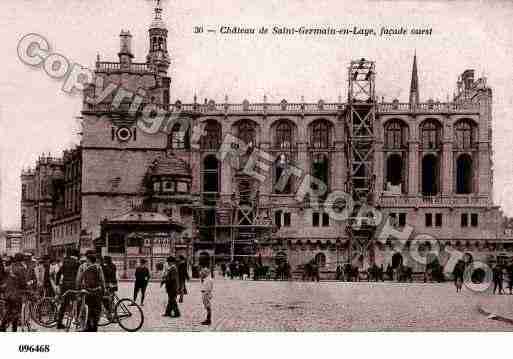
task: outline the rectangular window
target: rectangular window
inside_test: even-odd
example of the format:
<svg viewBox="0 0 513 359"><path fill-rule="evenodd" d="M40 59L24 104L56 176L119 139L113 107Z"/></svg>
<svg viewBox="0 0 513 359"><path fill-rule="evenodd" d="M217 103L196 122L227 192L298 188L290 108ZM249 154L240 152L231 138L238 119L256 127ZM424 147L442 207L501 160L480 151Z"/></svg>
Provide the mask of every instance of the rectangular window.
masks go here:
<svg viewBox="0 0 513 359"><path fill-rule="evenodd" d="M325 227L329 226L329 217L328 213L323 213L322 216L322 226Z"/></svg>
<svg viewBox="0 0 513 359"><path fill-rule="evenodd" d="M432 214L430 213L426 213L425 216L425 226L428 227L432 227Z"/></svg>
<svg viewBox="0 0 513 359"><path fill-rule="evenodd" d="M473 227L477 227L478 225L478 214L476 213L472 213L471 216L471 226Z"/></svg>
<svg viewBox="0 0 513 359"><path fill-rule="evenodd" d="M435 216L435 226L438 227L442 227L442 213L436 213Z"/></svg>
<svg viewBox="0 0 513 359"><path fill-rule="evenodd" d="M286 227L290 227L291 223L291 213L287 212L283 214L283 220L284 224L282 224Z"/></svg>
<svg viewBox="0 0 513 359"><path fill-rule="evenodd" d="M282 211L276 211L274 215L275 219L275 224L279 229L281 226L281 221Z"/></svg>
<svg viewBox="0 0 513 359"><path fill-rule="evenodd" d="M399 213L399 226L404 227L406 224L406 213Z"/></svg>
<svg viewBox="0 0 513 359"><path fill-rule="evenodd" d="M462 213L461 216L461 227L467 227L468 225L468 213Z"/></svg>
<svg viewBox="0 0 513 359"><path fill-rule="evenodd" d="M312 215L312 226L317 227L319 226L319 213L317 212L313 212Z"/></svg>

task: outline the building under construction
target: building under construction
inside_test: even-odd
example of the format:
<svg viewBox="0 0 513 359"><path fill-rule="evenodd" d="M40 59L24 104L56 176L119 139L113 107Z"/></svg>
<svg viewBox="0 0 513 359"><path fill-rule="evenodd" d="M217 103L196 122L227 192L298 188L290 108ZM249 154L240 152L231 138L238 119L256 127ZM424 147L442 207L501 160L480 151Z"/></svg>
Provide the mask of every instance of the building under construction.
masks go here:
<svg viewBox="0 0 513 359"><path fill-rule="evenodd" d="M193 257L195 262L260 261L270 264L286 259L294 270L311 261L316 261L324 272L334 272L338 264L348 263L365 268L373 263L385 266L398 256L416 271L423 271L422 263L412 260L408 253L412 245L428 249L456 250L489 260L506 256L513 248L503 237L501 212L492 202L492 93L484 78L474 78L474 70L466 70L458 77L453 102L421 101L417 59L413 59L409 101L403 104L397 100L387 103L375 97L378 64L364 57L350 61L347 72L347 97L333 104L320 100L315 103L281 101L273 103L266 101L236 103L192 100L191 104L170 100L171 80L167 73L171 62L167 47L167 29L162 17L162 9L157 5L149 30L149 50L144 62L135 62L131 47L131 33L122 30L118 61L103 61L98 57L94 71L96 77L137 94L144 90L144 100L134 105L136 96L117 103L113 92L98 103L84 100L82 115L80 210L80 236L95 239L102 237L101 223L111 223L121 216L135 226L138 217L144 219L143 227L159 221L158 237L172 230L174 239L159 249L159 258L150 262L156 265L169 253L175 253L174 244L188 245L185 254ZM125 261L150 256L155 251L143 249L155 242L146 240L147 230L137 234L124 230L114 235L115 240L100 239L105 252L116 254ZM148 131L140 124L144 108L151 105L174 121L156 131ZM84 93L84 98L99 96L104 89L92 84ZM150 213L158 212L158 221Z"/></svg>

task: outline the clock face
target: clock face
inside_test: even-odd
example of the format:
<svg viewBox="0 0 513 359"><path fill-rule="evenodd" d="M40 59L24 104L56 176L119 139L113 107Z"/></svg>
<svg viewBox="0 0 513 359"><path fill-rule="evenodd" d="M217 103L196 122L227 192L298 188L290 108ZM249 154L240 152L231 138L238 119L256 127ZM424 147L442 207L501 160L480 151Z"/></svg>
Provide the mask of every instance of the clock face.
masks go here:
<svg viewBox="0 0 513 359"><path fill-rule="evenodd" d="M132 135L132 130L127 127L119 127L116 131L115 133L118 140L122 142L125 142L131 139Z"/></svg>

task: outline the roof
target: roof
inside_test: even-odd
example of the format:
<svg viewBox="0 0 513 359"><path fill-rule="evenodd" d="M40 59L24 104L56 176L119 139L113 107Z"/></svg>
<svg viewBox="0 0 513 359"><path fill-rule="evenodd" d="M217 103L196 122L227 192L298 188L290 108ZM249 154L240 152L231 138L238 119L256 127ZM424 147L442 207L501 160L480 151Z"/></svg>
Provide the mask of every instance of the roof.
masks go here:
<svg viewBox="0 0 513 359"><path fill-rule="evenodd" d="M172 220L164 214L156 212L132 211L129 212L109 219L108 218L108 222L112 223L131 222L143 222L154 223L169 222Z"/></svg>
<svg viewBox="0 0 513 359"><path fill-rule="evenodd" d="M163 213L146 211L133 210L131 211L112 218L106 219L105 223L109 225L168 225L182 229L182 230L186 228L184 224L173 220L169 217Z"/></svg>
<svg viewBox="0 0 513 359"><path fill-rule="evenodd" d="M177 177L191 177L191 172L187 163L181 159L171 154L170 154L163 158L159 158L155 159L152 165L150 166L149 171L151 175L163 175Z"/></svg>

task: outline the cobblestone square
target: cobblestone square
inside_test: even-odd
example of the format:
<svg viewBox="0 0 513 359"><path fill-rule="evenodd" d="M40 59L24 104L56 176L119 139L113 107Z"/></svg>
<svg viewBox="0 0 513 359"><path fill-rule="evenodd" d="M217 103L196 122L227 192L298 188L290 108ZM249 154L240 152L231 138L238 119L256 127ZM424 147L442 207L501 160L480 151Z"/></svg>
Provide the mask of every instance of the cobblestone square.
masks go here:
<svg viewBox="0 0 513 359"><path fill-rule="evenodd" d="M199 281L188 282L189 293L180 305L182 316L176 319L162 316L166 301L165 291L156 283L150 283L144 307L145 321L142 331L351 331L496 331L512 330L513 326L507 323L490 319L478 310L483 306L494 306L497 301L504 303L513 301L513 296L496 296L472 292L467 289L457 295L452 283L393 283L301 282L245 281L216 278L214 282L213 325L209 327L199 325L205 315L199 290ZM120 283L119 297L131 297L133 286L131 282ZM117 331L121 330L116 324L101 329L101 331Z"/></svg>

